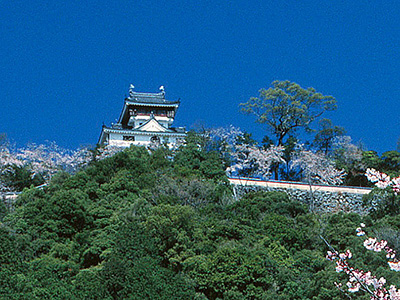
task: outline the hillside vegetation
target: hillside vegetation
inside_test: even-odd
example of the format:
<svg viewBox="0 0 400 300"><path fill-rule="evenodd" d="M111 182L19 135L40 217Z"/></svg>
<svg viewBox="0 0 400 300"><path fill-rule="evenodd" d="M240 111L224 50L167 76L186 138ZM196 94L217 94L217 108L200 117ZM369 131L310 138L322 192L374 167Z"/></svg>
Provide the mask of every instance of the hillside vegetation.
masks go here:
<svg viewBox="0 0 400 300"><path fill-rule="evenodd" d="M74 175L59 172L44 189L25 189L18 199L13 210L7 209L3 203L0 210L0 299L244 299L348 299L334 287L334 281L340 281L344 275L335 271L334 265L325 259L327 247L320 238L320 234L339 250L350 248L357 255L352 263L374 270L376 276L384 276L393 284L400 284L399 275L388 270L384 254L369 253L362 245L362 240L354 234L361 221L397 247L400 230L400 216L390 211L372 214L364 218L354 214L317 215L309 212L303 204L289 200L285 193L267 192L250 193L238 201L233 198L225 173L226 167L217 152L203 150L194 143L190 143L173 154L162 147L151 152L141 147L132 147L109 158L93 162ZM361 295L353 299L368 299ZM387 209L387 205L377 210Z"/></svg>

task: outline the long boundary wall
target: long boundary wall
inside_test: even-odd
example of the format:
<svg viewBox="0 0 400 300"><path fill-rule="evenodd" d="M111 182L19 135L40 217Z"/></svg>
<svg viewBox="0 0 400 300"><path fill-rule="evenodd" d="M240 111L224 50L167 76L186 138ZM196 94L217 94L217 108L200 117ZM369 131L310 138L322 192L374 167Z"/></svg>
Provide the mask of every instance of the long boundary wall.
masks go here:
<svg viewBox="0 0 400 300"><path fill-rule="evenodd" d="M273 191L281 191L286 192L291 199L299 201L311 206L312 202L313 209L317 212L336 212L340 211L351 212L355 212L360 214L364 214L368 213L368 209L362 205L363 201L362 199L364 195L369 193L372 189L371 188L355 187L341 186L319 185L310 185L305 183L297 182L276 181L272 180L268 181L264 181L250 178L229 178L230 183L234 186L234 191L238 194L239 198L243 193L260 190Z"/></svg>

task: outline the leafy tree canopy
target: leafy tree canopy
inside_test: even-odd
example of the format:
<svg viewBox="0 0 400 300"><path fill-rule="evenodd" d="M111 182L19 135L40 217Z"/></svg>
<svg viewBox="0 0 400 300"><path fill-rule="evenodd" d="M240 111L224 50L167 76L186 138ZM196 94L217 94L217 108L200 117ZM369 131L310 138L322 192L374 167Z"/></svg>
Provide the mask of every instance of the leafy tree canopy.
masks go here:
<svg viewBox="0 0 400 300"><path fill-rule="evenodd" d="M257 122L266 124L275 136L278 145L282 145L283 141L287 134L295 132L297 129L302 128L309 132L310 128L310 124L328 110L332 110L336 109L336 101L334 97L330 96L326 96L318 92L313 88L302 88L299 84L288 81L274 81L268 89L263 88L259 92L259 97L252 97L245 103L240 104L243 112L255 115Z"/></svg>

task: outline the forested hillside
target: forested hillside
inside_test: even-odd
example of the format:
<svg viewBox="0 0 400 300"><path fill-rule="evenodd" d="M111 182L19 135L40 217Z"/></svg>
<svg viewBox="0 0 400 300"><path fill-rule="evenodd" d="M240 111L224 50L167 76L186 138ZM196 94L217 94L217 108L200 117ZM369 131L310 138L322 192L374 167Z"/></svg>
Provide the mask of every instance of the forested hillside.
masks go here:
<svg viewBox="0 0 400 300"><path fill-rule="evenodd" d="M400 275L388 269L385 253L374 253L363 248L363 238L356 236L355 230L362 221L378 236L387 239L392 247L399 250L400 218L397 211L399 195L379 204L374 213L363 218L357 215L340 213L320 216L309 212L307 207L297 202L290 201L285 193L251 193L240 199L234 199L225 174L226 166L219 153L190 142L173 153L162 147L152 151L142 147L132 147L109 158L92 162L73 176L63 172L54 175L47 187L26 189L18 198L14 208L9 210L2 202L0 209L0 299L271 299L349 299L333 285L346 279L346 274L335 272L335 265L324 258L328 249L321 236L339 251L350 249L355 254L351 262L357 267L372 270L377 277L384 276L392 284L400 285ZM366 295L352 294L353 299L369 299Z"/></svg>

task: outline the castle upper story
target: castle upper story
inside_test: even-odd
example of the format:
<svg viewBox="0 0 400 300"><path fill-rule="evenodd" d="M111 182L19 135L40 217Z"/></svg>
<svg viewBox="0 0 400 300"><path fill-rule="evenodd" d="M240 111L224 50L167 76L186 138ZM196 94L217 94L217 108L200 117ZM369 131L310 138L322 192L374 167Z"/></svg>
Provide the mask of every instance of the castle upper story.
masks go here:
<svg viewBox="0 0 400 300"><path fill-rule="evenodd" d="M172 127L173 123L180 104L180 100L174 101L166 100L164 87L161 86L158 93L146 93L133 91L135 86L131 85L129 91L129 95L124 101L124 105L118 121L110 127L103 126L99 141L100 145L107 145L128 147L132 144L137 145L147 145L157 143L162 143L166 144L170 147L182 142L186 136L186 131L184 127Z"/></svg>

